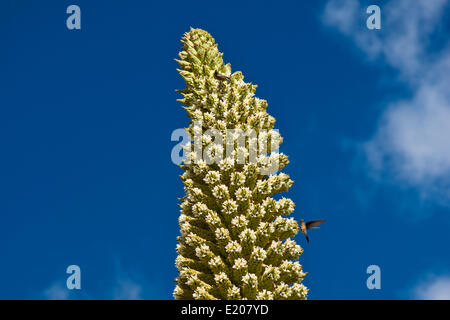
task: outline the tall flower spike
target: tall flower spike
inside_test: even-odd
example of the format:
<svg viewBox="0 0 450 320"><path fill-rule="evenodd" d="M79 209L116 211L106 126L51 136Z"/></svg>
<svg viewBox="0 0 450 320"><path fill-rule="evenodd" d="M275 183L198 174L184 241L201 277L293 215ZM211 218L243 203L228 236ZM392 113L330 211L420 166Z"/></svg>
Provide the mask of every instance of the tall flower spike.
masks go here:
<svg viewBox="0 0 450 320"><path fill-rule="evenodd" d="M287 174L275 173L288 164L287 156L276 152L277 146L274 142L281 143L282 138L274 128L275 119L266 112L267 102L254 96L256 85L245 82L241 72L232 73L230 64L225 64L213 37L203 29L192 29L183 36L178 71L186 83L186 88L178 91L184 96L179 101L184 104L191 122L187 130L193 142L184 148L186 155L182 168L185 173L181 176L186 192L181 204L180 226L181 234L178 238L176 266L179 272L174 293L175 299L306 299L308 291L301 283L306 274L297 260L304 250L292 240L299 231L298 222L288 217L294 209L294 204L290 199L282 198L278 200L272 198L275 194L287 191L293 183ZM244 133L244 140L234 140Z"/></svg>

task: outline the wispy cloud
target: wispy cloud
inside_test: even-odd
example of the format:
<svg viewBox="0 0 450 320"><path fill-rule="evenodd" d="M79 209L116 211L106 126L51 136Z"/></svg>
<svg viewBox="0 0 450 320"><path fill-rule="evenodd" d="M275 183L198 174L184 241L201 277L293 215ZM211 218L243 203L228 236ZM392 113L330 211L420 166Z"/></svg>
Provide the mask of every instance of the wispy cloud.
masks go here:
<svg viewBox="0 0 450 320"><path fill-rule="evenodd" d="M117 283L113 291L113 300L139 300L143 299L142 294L143 289L141 285L129 278L126 274L122 272L117 279Z"/></svg>
<svg viewBox="0 0 450 320"><path fill-rule="evenodd" d="M442 205L450 205L450 89L450 42L445 42L436 49L431 40L433 37L449 39L442 36L442 18L448 6L446 0L418 0L414 1L402 0L391 1L382 7L382 30L369 30L365 27L366 9L358 0L336 0L328 2L324 9L322 19L324 24L349 37L367 58L367 61L380 63L389 66L397 71L398 77L394 81L404 84L411 92L410 97L399 101L393 101L387 104L372 138L362 144L362 148L372 169L371 174L378 179L390 181L416 188L423 199L434 201Z"/></svg>
<svg viewBox="0 0 450 320"><path fill-rule="evenodd" d="M429 276L427 281L419 283L413 290L413 298L421 300L450 300L450 275L444 275L442 276Z"/></svg>
<svg viewBox="0 0 450 320"><path fill-rule="evenodd" d="M64 286L65 282L63 281L59 281L61 282L56 282L43 291L42 296L43 299L50 300L68 300L69 298L69 290Z"/></svg>
<svg viewBox="0 0 450 320"><path fill-rule="evenodd" d="M86 283L83 277L81 278L82 286L81 290L71 290L66 287L66 277L53 282L46 288L37 294L37 299L56 300L87 299L101 299L124 300L139 300L147 298L153 298L154 290L154 286L148 284L148 281L134 271L123 267L119 257L116 254L113 258L113 273L108 276L106 272L104 282L110 284L102 288L93 287ZM112 282L107 280L112 277Z"/></svg>
<svg viewBox="0 0 450 320"><path fill-rule="evenodd" d="M121 260L118 255L114 255L114 262L115 284L113 289L112 289L110 297L115 300L136 300L149 299L154 298L153 293L156 284L149 284L147 279L134 269L128 266L125 268Z"/></svg>
<svg viewBox="0 0 450 320"><path fill-rule="evenodd" d="M37 299L52 300L77 300L81 299L86 300L92 299L91 298L85 288L79 289L81 290L75 289L71 290L67 288L66 281L68 279L62 278L52 283L46 288L37 294Z"/></svg>

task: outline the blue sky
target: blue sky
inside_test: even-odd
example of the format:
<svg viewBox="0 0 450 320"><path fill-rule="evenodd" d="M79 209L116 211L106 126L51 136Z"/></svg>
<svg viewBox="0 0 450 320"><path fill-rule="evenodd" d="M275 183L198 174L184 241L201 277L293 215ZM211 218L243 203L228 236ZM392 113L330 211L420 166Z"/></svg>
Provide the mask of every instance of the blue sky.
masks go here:
<svg viewBox="0 0 450 320"><path fill-rule="evenodd" d="M187 126L187 116L176 99L184 84L175 69L181 36L192 26L210 31L234 71L241 70L247 81L258 84L256 95L269 101L268 112L275 117L284 141L280 150L290 156L291 163L285 170L295 182L287 195L296 202L295 218L328 219L321 229L311 233L309 245L300 237L295 239L306 249L300 260L308 274L304 283L311 289L309 299L375 299L450 298L450 146L450 88L449 6L447 1L380 1L382 30L368 30L365 25L367 1L293 1L264 3L257 1L189 1L25 1L3 0L0 5L0 256L0 299L172 299L173 281L177 274L174 263L179 211L177 198L182 197L181 170L171 162L170 153L176 142L169 141L173 130ZM67 265L80 265L82 290L69 292L65 287ZM66 8L73 3L81 7L81 30L66 29ZM373 263L381 268L381 290L366 289L366 268Z"/></svg>

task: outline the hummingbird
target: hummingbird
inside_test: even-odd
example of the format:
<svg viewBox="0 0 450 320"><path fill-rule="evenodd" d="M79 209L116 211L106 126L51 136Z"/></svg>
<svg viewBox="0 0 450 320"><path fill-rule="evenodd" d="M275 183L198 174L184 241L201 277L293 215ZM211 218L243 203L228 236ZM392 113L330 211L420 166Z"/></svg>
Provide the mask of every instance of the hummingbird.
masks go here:
<svg viewBox="0 0 450 320"><path fill-rule="evenodd" d="M300 219L300 229L301 231L304 235L308 243L309 241L309 239L307 234L307 230L309 229L320 228L317 226L325 222L327 220L313 220L305 223L304 220L305 219Z"/></svg>
<svg viewBox="0 0 450 320"><path fill-rule="evenodd" d="M214 72L214 77L219 80L223 81L225 80L229 82L231 82L231 78L230 77L223 74L218 73L216 69Z"/></svg>

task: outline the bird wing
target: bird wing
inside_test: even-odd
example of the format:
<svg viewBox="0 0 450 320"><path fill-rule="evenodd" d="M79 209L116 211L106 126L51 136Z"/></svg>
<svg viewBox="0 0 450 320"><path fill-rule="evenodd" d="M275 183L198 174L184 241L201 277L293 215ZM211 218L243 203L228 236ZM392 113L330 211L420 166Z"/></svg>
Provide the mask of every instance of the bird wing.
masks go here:
<svg viewBox="0 0 450 320"><path fill-rule="evenodd" d="M306 229L317 228L319 227L317 226L325 222L327 220L313 220L305 223L306 227Z"/></svg>

